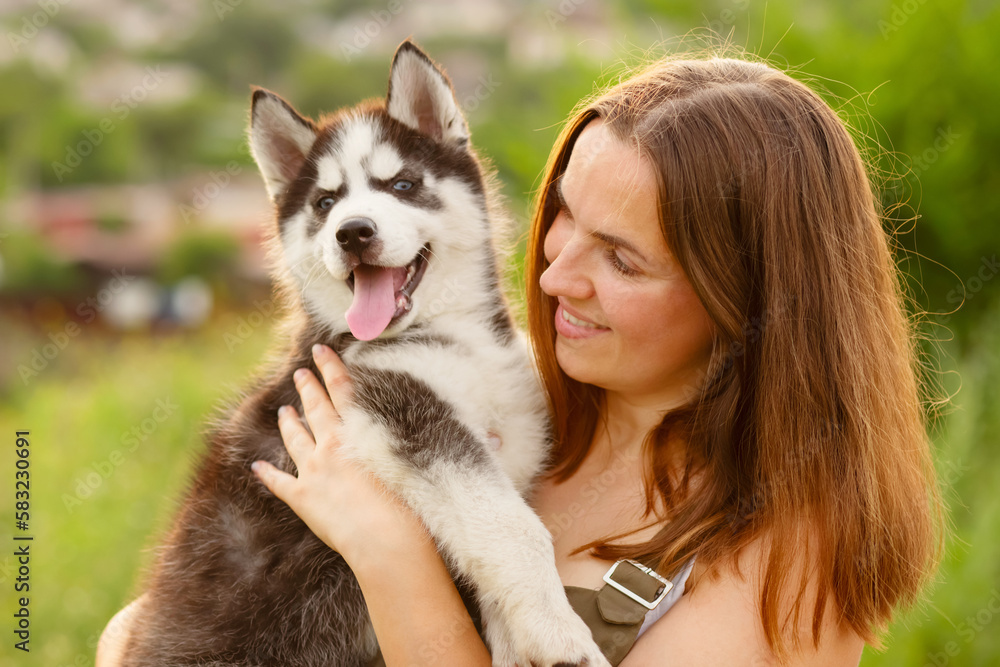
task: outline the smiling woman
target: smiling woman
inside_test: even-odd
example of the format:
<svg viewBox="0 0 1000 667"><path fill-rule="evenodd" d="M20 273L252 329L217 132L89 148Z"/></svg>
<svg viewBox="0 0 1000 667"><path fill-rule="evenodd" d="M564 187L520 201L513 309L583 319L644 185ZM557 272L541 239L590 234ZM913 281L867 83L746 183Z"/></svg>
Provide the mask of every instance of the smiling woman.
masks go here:
<svg viewBox="0 0 1000 667"><path fill-rule="evenodd" d="M744 664L757 658L799 664L857 664L863 639L874 644L899 605L914 600L937 560L941 511L921 410L913 340L899 281L862 159L838 115L809 88L765 64L722 58L701 60L662 60L583 105L556 142L541 190L527 255L528 315L534 349L555 417L556 465L536 504L545 517L575 499L564 491L601 472L594 456L610 462L616 452L634 452L642 521L587 520L591 529L557 535L557 558L636 559L667 573L697 557L689 594L638 643L622 664ZM724 636L705 629L726 627Z"/></svg>

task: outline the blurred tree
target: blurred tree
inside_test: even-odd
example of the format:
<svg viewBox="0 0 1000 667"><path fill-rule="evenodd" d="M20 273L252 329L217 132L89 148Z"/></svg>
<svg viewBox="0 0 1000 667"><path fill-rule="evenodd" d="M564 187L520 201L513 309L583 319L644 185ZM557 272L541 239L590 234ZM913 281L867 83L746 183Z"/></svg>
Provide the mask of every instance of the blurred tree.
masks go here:
<svg viewBox="0 0 1000 667"><path fill-rule="evenodd" d="M3 281L1 286L5 293L23 298L36 299L45 295L69 293L80 290L83 285L83 275L75 266L55 258L45 247L41 239L34 235L11 231L6 233L0 246L3 258Z"/></svg>

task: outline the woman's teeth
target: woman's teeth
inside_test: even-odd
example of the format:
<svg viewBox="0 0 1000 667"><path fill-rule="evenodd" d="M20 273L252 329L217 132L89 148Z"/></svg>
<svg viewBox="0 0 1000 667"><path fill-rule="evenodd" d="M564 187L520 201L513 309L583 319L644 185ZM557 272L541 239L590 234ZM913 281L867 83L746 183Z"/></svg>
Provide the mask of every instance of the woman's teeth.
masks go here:
<svg viewBox="0 0 1000 667"><path fill-rule="evenodd" d="M596 329L603 328L596 325L579 319L575 317L570 314L564 309L562 309L562 313L563 319L572 324L578 326L588 328Z"/></svg>

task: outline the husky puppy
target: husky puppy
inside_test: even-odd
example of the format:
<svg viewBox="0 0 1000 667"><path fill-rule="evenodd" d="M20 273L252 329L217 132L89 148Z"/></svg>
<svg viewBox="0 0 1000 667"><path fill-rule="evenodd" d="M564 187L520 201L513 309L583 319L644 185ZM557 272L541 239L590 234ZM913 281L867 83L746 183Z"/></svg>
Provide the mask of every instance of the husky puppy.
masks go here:
<svg viewBox="0 0 1000 667"><path fill-rule="evenodd" d="M355 387L354 405L339 407L348 436L343 445L417 512L435 538L455 577L472 586L495 666L608 665L581 619L572 611L556 571L550 534L522 498L549 454L546 402L500 291L488 181L469 143L469 132L447 77L416 45L404 41L393 58L387 99L339 111L316 122L303 117L279 96L260 88L253 91L250 143L277 213L271 246L275 277L288 307L287 349L208 433L209 448L156 563L126 654L125 665L362 666L372 659L378 647L357 581L341 557L324 544L250 473L250 463L263 458L294 474L277 428L276 410L285 403L302 408L291 377L297 367L315 368L309 351L316 341L332 345L349 368ZM491 444L491 435L500 436L502 448Z"/></svg>

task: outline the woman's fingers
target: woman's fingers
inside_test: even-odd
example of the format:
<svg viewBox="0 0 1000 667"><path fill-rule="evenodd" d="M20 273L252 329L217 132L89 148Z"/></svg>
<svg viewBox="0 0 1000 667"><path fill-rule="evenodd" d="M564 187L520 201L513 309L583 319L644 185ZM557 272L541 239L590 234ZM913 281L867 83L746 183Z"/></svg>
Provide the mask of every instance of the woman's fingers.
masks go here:
<svg viewBox="0 0 1000 667"><path fill-rule="evenodd" d="M353 392L353 386L347 369L337 354L326 345L317 344L312 347L314 359L326 385L327 390L334 406L343 406L351 400Z"/></svg>
<svg viewBox="0 0 1000 667"><path fill-rule="evenodd" d="M279 430L287 451L296 465L301 468L303 461L315 448L315 441L313 437L299 418L297 411L291 406L282 406L278 411L278 422Z"/></svg>
<svg viewBox="0 0 1000 667"><path fill-rule="evenodd" d="M251 464L251 469L258 478L272 494L296 510L292 502L294 489L297 481L296 477L281 470L266 461L259 460Z"/></svg>
<svg viewBox="0 0 1000 667"><path fill-rule="evenodd" d="M327 391L312 372L307 369L300 368L293 375L297 390L300 396L306 419L313 434L317 434L317 443L322 436L324 440L336 434L341 422Z"/></svg>
<svg viewBox="0 0 1000 667"><path fill-rule="evenodd" d="M309 428L305 427L293 406L283 406L278 412L278 426L287 451L300 470L307 459L315 450L317 442L321 441L328 446L338 444L337 435L341 421L335 407L336 402L345 403L352 395L351 381L346 368L335 353L326 345L315 345L312 350L318 367L326 382L326 388L309 369L301 368L295 371L293 378L302 402L304 415Z"/></svg>
<svg viewBox="0 0 1000 667"><path fill-rule="evenodd" d="M315 455L317 442L321 441L328 445L338 445L337 430L342 423L334 405L334 401L344 402L350 399L352 392L350 378L344 365L331 349L323 345L315 345L313 351L317 366L327 383L325 388L313 373L303 367L295 371L293 378L302 402L303 410L309 428L300 420L297 411L291 406L282 406L278 412L278 425L282 439L289 454L301 473L310 457ZM287 503L296 478L276 468L265 461L257 461L251 466L255 473L273 494Z"/></svg>

